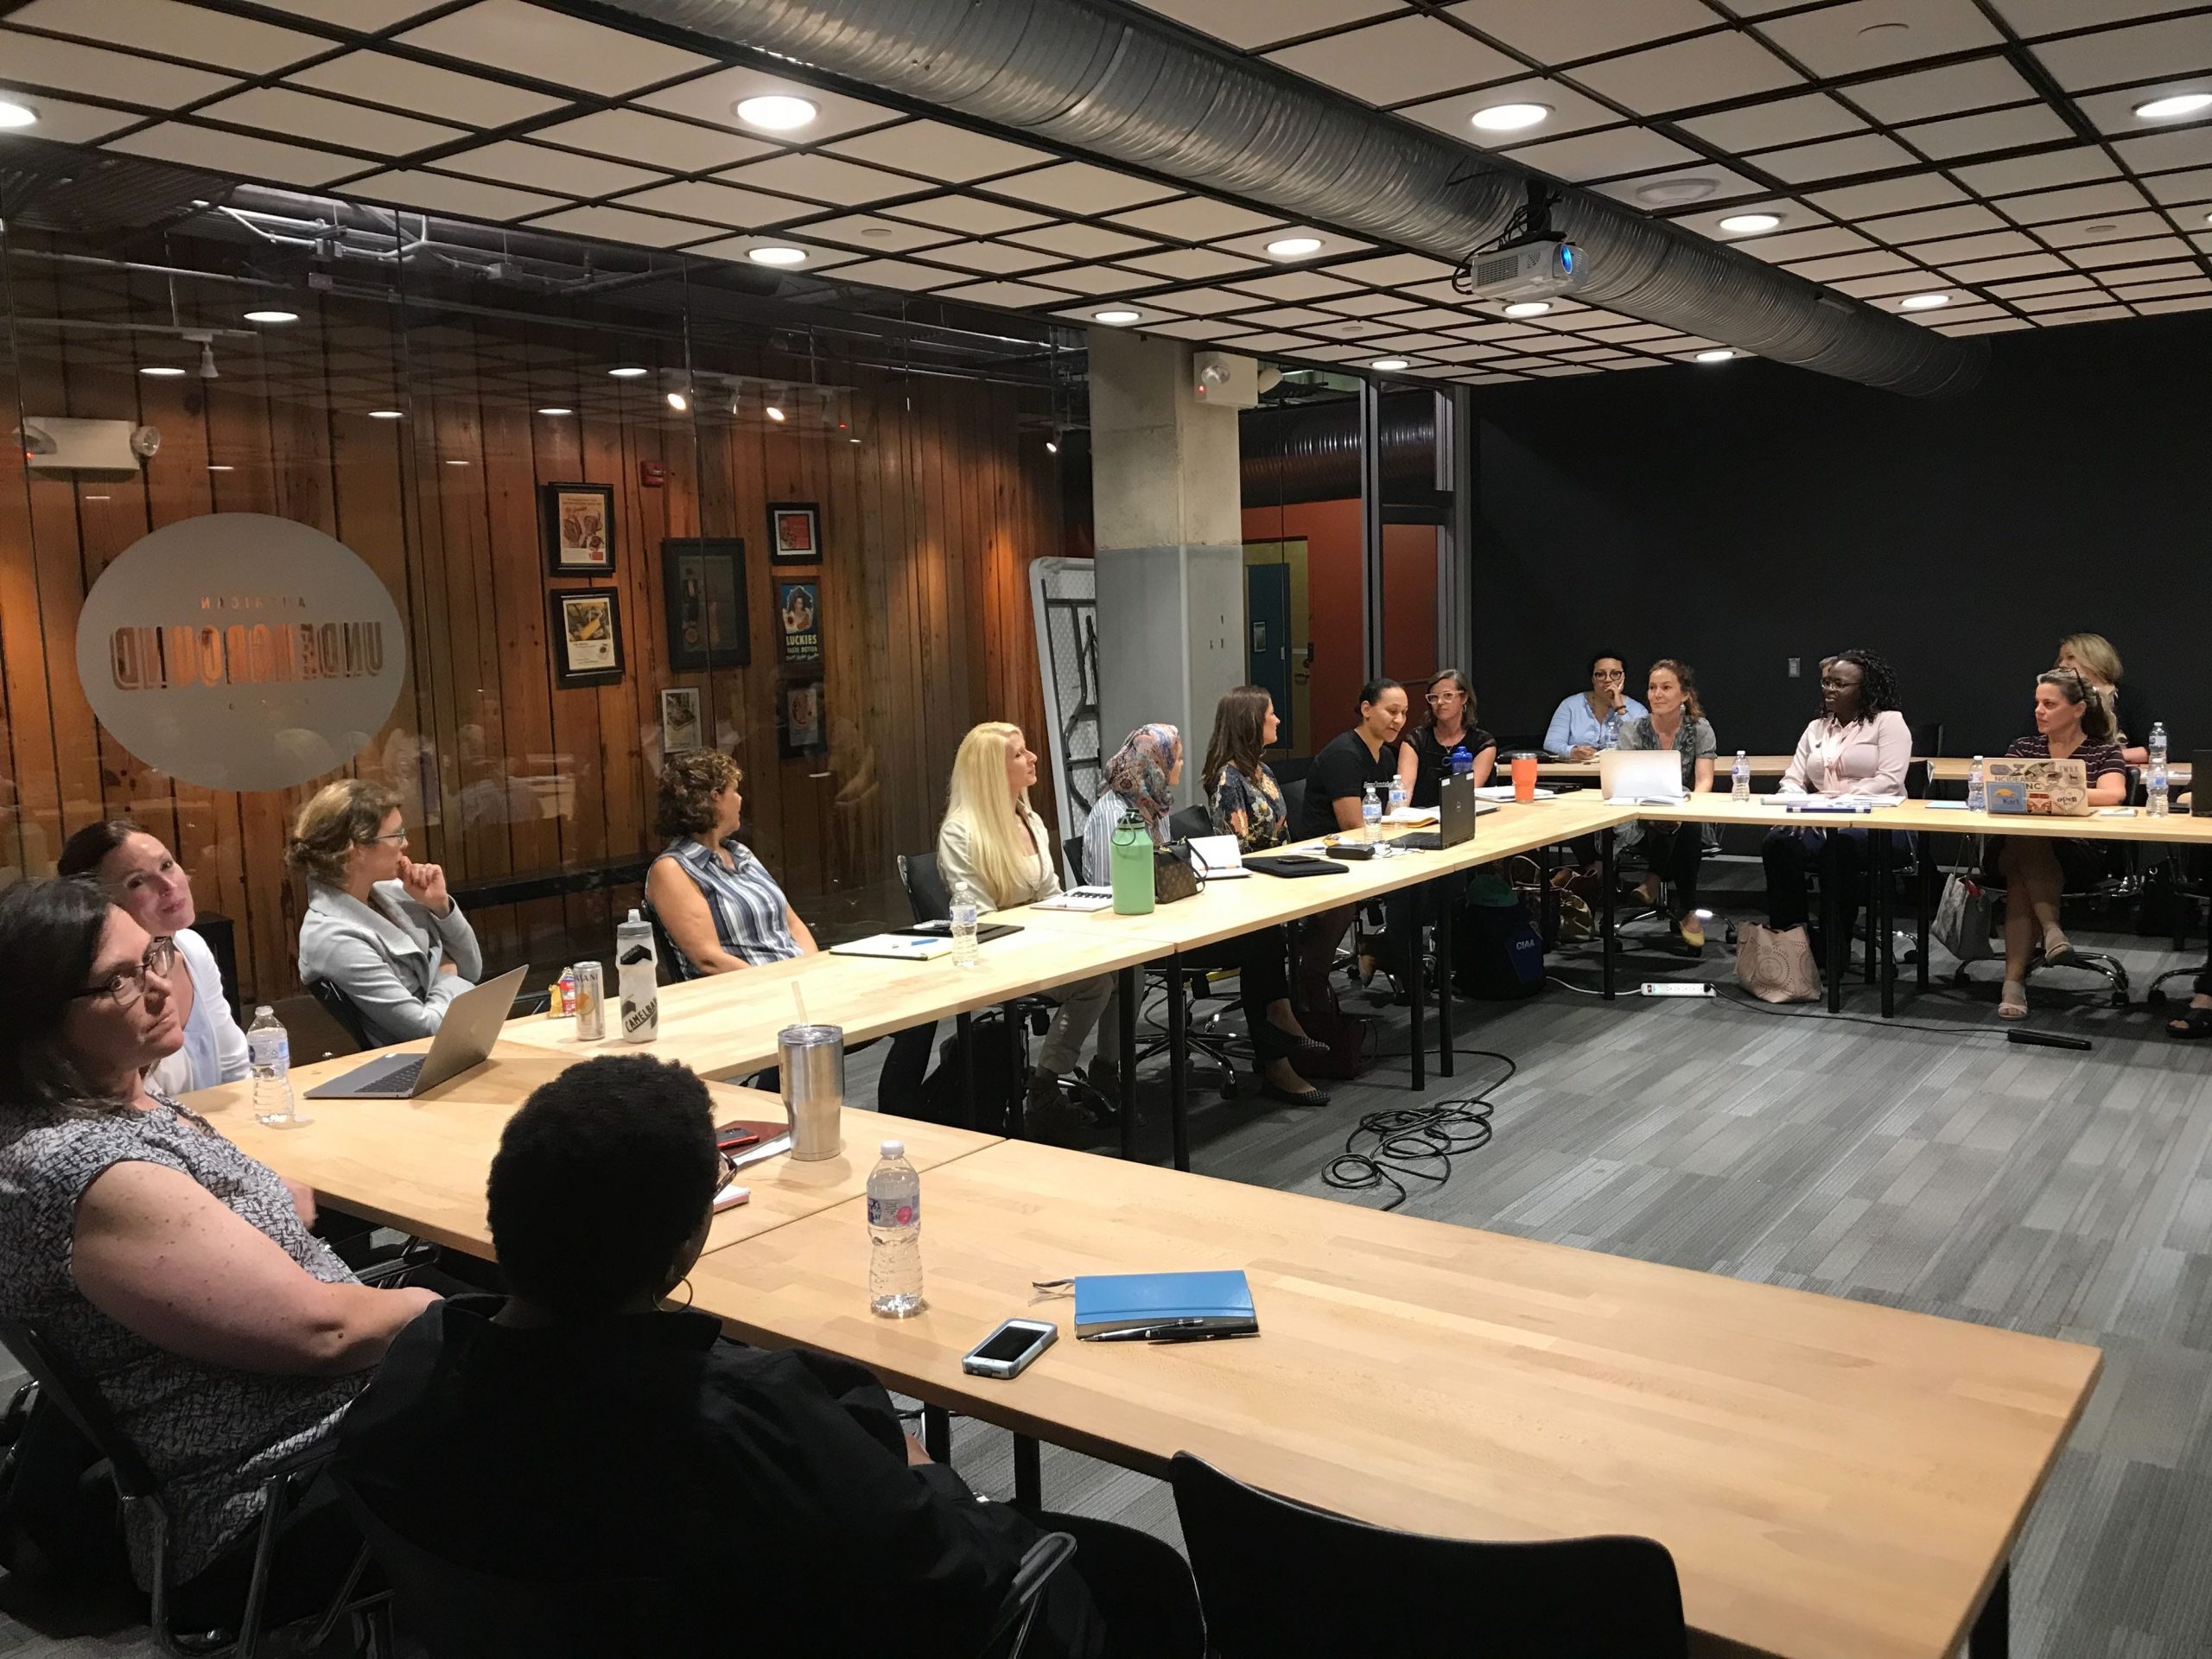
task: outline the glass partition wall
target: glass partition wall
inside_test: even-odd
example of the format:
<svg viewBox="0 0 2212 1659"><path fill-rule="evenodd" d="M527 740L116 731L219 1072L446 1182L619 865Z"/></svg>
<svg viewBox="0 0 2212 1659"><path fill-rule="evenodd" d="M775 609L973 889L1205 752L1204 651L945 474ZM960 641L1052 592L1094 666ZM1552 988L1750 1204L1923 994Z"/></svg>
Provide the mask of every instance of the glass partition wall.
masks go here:
<svg viewBox="0 0 2212 1659"><path fill-rule="evenodd" d="M1030 720L1040 699L1023 574L1030 558L1060 550L1061 512L1043 342L853 289L877 315L772 298L753 272L633 251L537 244L522 254L413 215L381 215L381 236L287 213L203 211L162 235L79 236L11 221L0 247L0 406L23 436L0 478L0 883L50 873L65 837L102 817L131 816L176 849L203 912L226 919L244 995L289 992L302 892L282 863L292 813L333 776L374 778L397 792L415 857L440 862L473 916L492 969L602 957L654 852L657 774L670 750L711 746L744 768L745 834L824 942L906 919L893 855L931 847L954 747L977 719ZM103 584L107 568L149 536L181 526L200 537L191 626L159 609L130 564ZM285 620L365 570L363 621L327 630L335 658ZM268 756L280 774L247 776L235 761Z"/></svg>

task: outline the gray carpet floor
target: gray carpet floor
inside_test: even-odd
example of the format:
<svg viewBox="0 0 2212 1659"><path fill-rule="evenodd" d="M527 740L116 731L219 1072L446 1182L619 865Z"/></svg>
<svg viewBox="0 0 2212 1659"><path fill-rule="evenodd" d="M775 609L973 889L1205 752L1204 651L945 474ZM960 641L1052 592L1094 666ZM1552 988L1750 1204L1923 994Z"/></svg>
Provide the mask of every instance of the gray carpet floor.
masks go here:
<svg viewBox="0 0 2212 1659"><path fill-rule="evenodd" d="M1855 987L1844 1019L1734 1001L1717 943L1700 971L1725 987L1719 1000L1596 999L1591 955L1555 957L1560 982L1520 1005L1460 1003L1459 1046L1510 1054L1519 1073L1496 1093L1495 1141L1455 1161L1444 1182L1408 1181L1408 1213L2094 1344L2107 1356L2104 1379L2026 1533L2014 1571L2015 1654L2042 1659L2176 1659L2212 1654L2212 1046L2171 1043L2139 998L2152 973L2183 963L2149 940L2078 932L2077 942L2110 946L2136 978L2137 1007L2112 1010L2102 980L2054 970L2031 982L2032 1027L2089 1038L2089 1052L2008 1046L1995 1018L1994 969L1908 1002L1885 1026L1871 988ZM1330 1192L1320 1174L1362 1113L1412 1103L1398 1058L1315 1111L1196 1096L1193 1163L1207 1173L1379 1206L1388 1194ZM1177 1538L1172 1500L1160 1483L1047 1447L1044 1465L1048 1503ZM71 1616L12 1599L0 1585L0 1656L151 1655L153 1645L120 1614ZM980 1491L1011 1495L1008 1437L964 1421L956 1427L956 1463ZM1452 1083L1431 1078L1430 1100L1465 1096L1501 1069L1470 1055ZM1666 956L1636 952L1626 981L1700 971ZM1156 1156L1166 1153L1160 1079L1143 1084ZM1382 1047L1404 1050L1405 1014L1385 1008ZM854 1061L855 1098L873 1095L872 1052Z"/></svg>

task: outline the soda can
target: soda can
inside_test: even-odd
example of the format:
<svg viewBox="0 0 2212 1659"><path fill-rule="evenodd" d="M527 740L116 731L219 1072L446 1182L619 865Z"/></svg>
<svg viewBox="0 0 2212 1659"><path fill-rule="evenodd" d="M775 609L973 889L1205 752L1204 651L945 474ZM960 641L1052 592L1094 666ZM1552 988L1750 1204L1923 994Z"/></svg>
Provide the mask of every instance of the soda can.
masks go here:
<svg viewBox="0 0 2212 1659"><path fill-rule="evenodd" d="M604 999L603 970L601 964L595 961L579 963L575 968L574 995L576 1039L580 1041L597 1041L604 1039Z"/></svg>

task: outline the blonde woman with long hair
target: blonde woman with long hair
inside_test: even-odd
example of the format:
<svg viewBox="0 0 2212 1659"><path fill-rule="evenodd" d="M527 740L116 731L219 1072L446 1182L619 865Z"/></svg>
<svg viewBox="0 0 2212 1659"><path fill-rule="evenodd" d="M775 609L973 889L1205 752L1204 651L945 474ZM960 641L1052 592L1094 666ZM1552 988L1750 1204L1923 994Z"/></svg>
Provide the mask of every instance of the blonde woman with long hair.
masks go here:
<svg viewBox="0 0 2212 1659"><path fill-rule="evenodd" d="M1037 779L1037 759L1018 726L987 721L966 734L955 757L947 811L937 842L938 870L949 896L969 887L984 909L1002 909L1033 903L1062 891L1046 828L1029 804L1028 791ZM1061 1003L1027 1084L1024 1107L1032 1132L1044 1138L1068 1138L1078 1123L1073 1109L1060 1089L1060 1077L1074 1070L1084 1043L1096 1025L1115 985L1110 975L1059 987L1052 993ZM1094 1062L1090 1080L1110 1098L1118 1097L1118 1068L1103 1059Z"/></svg>
<svg viewBox="0 0 2212 1659"><path fill-rule="evenodd" d="M2091 632L2066 635L2060 642L2054 666L2078 672L2103 699L2116 727L2112 741L2120 746L2126 763L2145 766L2149 762L2148 739L2153 721L2139 687L2123 683L2123 664L2116 649L2106 637Z"/></svg>

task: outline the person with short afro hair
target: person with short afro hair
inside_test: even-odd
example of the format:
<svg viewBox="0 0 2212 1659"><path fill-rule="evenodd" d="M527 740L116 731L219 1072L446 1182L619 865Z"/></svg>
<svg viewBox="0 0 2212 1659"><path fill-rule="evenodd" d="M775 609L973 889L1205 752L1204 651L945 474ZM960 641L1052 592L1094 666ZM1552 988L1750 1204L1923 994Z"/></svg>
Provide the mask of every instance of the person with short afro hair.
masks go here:
<svg viewBox="0 0 2212 1659"><path fill-rule="evenodd" d="M966 1659L982 1649L1039 1525L1009 1505L982 1503L906 1434L887 1393L861 1366L804 1350L767 1352L725 1340L713 1315L663 1305L699 1258L728 1173L716 1145L715 1103L705 1084L681 1065L631 1054L578 1063L535 1090L506 1126L487 1181L491 1232L512 1295L449 1298L407 1328L343 1427L338 1467L380 1520L419 1548L463 1570L550 1585L635 1579L654 1586L626 1651L718 1653L745 1647L789 1659L838 1659L892 1643L903 1654ZM1027 1652L1061 1659L1141 1652L1112 1632L1074 1571L1051 1580ZM865 1319L866 1285L855 1282L854 1307Z"/></svg>

